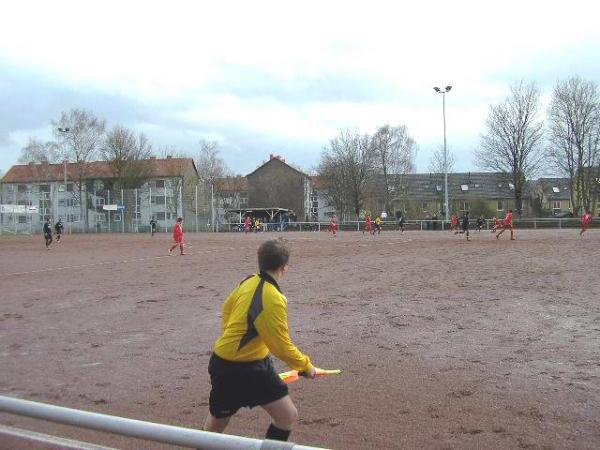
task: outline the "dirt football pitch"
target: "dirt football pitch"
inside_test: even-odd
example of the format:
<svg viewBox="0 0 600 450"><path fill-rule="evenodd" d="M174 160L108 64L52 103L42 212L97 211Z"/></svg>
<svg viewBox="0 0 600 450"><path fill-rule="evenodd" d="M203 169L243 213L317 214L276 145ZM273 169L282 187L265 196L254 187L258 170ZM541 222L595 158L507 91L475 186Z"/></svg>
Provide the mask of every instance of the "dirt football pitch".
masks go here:
<svg viewBox="0 0 600 450"><path fill-rule="evenodd" d="M209 390L207 365L214 340L220 335L220 309L225 296L239 281L256 270L256 250L261 241L282 235L291 242L292 254L290 269L280 284L289 301L290 332L294 341L319 367L344 369L342 376L299 381L290 385L290 393L299 410L299 421L290 438L294 442L337 449L598 449L600 440L600 230L592 230L582 240L574 230L517 230L515 242L505 233L498 242L490 232L472 233L472 242L446 232L386 231L375 237L344 231L334 239L328 233L186 234L188 256L167 256L170 234L67 235L47 252L41 236L0 236L0 394L79 409L180 426L201 428L207 412ZM0 423L124 449L160 449L173 447L2 414ZM261 439L269 424L267 413L259 408L241 411L231 422L227 432ZM32 448L1 437L0 449ZM287 370L279 360L276 368Z"/></svg>

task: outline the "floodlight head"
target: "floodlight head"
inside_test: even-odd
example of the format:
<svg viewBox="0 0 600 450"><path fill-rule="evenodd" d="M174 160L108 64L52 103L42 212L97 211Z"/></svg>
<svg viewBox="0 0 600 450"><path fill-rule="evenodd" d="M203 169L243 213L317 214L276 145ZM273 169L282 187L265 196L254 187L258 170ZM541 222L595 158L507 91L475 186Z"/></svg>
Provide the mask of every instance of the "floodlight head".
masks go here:
<svg viewBox="0 0 600 450"><path fill-rule="evenodd" d="M434 90L439 93L440 92L440 88L438 87L434 87Z"/></svg>
<svg viewBox="0 0 600 450"><path fill-rule="evenodd" d="M452 88L452 86L446 86L446 92L450 91Z"/></svg>
<svg viewBox="0 0 600 450"><path fill-rule="evenodd" d="M68 128L63 128L59 127L58 130L60 132L68 132L71 130Z"/></svg>

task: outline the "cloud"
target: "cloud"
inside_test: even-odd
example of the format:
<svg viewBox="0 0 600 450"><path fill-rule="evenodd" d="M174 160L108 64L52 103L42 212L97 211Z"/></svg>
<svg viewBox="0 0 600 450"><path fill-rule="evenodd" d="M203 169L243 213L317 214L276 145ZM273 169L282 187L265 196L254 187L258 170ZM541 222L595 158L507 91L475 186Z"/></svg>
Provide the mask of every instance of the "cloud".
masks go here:
<svg viewBox="0 0 600 450"><path fill-rule="evenodd" d="M28 135L50 138L49 121L71 107L83 107L108 120L146 133L157 148L174 147L195 154L200 138L219 139L227 163L241 173L252 170L271 153L279 153L307 170L317 164L322 147L342 128L355 128L368 133L385 123L406 125L419 145L418 168L425 171L431 151L443 142L441 96L433 93L432 86L451 84L454 88L446 97L448 140L457 156L457 167L469 168L490 105L505 98L510 84L520 79L538 81L546 96L557 79L576 74L588 79L598 79L600 60L596 56L600 33L595 20L600 7L594 2L572 0L567 9L562 2L550 0L541 7L535 3L507 0L500 7L493 3L470 0L452 3L436 1L409 4L388 1L360 2L307 0L302 5L277 1L225 3L173 1L120 2L112 0L91 4L68 0L35 3L35 15L29 1L8 3L2 13L10 19L0 27L0 143L0 167L13 163Z"/></svg>

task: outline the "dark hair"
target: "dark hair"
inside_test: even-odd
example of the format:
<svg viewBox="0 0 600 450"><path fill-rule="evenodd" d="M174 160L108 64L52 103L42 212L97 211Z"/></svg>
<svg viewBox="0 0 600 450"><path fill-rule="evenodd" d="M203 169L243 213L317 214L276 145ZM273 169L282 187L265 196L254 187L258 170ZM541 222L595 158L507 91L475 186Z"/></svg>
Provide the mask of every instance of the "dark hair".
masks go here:
<svg viewBox="0 0 600 450"><path fill-rule="evenodd" d="M183 221L182 217L178 217L177 222L182 222Z"/></svg>
<svg viewBox="0 0 600 450"><path fill-rule="evenodd" d="M259 271L273 271L285 266L288 262L290 254L290 249L286 241L281 238L270 240L264 242L259 246L257 254L258 254Z"/></svg>

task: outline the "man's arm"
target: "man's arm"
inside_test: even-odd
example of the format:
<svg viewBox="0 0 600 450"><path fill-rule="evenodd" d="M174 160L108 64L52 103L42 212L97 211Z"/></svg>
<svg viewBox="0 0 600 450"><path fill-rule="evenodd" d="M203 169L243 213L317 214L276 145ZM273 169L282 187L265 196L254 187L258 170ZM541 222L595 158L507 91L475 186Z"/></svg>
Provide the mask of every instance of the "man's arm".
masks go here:
<svg viewBox="0 0 600 450"><path fill-rule="evenodd" d="M310 358L299 350L292 341L289 335L288 324L287 306L282 299L263 299L263 311L256 320L254 324L259 334L271 352L279 359L283 361L290 367L295 370L302 371L310 371L313 367Z"/></svg>

